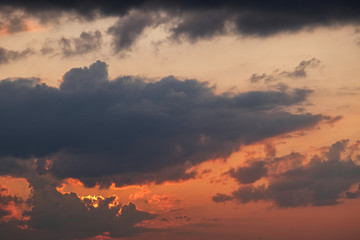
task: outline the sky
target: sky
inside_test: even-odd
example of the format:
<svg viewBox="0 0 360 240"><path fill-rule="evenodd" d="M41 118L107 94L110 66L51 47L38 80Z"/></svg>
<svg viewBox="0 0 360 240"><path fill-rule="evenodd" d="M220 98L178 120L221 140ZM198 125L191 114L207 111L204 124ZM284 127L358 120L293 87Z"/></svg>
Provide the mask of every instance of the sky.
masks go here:
<svg viewBox="0 0 360 240"><path fill-rule="evenodd" d="M234 1L230 0L190 1L139 0L135 1L41 1L5 0L0 3L0 232L3 239L105 240L206 240L320 240L359 240L360 202L360 4L355 1Z"/></svg>

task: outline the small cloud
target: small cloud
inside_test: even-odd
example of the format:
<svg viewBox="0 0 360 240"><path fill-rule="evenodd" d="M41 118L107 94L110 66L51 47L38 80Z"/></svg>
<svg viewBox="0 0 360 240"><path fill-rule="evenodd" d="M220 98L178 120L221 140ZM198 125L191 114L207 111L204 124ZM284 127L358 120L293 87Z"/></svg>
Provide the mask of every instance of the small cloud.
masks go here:
<svg viewBox="0 0 360 240"><path fill-rule="evenodd" d="M59 40L59 43L62 54L65 57L71 57L73 56L86 54L100 49L101 48L102 40L102 35L100 31L96 31L94 32L82 32L78 38L64 38L64 37ZM53 51L51 48L45 45L42 49L42 53L46 54Z"/></svg>
<svg viewBox="0 0 360 240"><path fill-rule="evenodd" d="M34 53L34 50L29 48L25 49L26 50L18 51L10 50L3 48L0 47L0 65L3 64L7 64L7 63L23 59L27 57L29 55Z"/></svg>
<svg viewBox="0 0 360 240"><path fill-rule="evenodd" d="M271 74L264 73L262 74L255 73L248 79L252 83L263 83L268 84L272 82L274 82L282 78L291 78L293 79L306 78L308 74L309 69L318 67L321 63L320 59L315 58L313 58L309 60L304 60L300 62L298 66L297 65L293 71L285 71L278 73L278 71L275 71ZM279 85L285 85L282 83L277 83L278 87L282 87Z"/></svg>
<svg viewBox="0 0 360 240"><path fill-rule="evenodd" d="M307 77L307 70L310 68L314 68L319 66L321 62L317 59L315 58L313 58L309 60L304 60L300 62L298 66L296 66L294 70L290 72L282 72L281 75L292 78L303 78Z"/></svg>

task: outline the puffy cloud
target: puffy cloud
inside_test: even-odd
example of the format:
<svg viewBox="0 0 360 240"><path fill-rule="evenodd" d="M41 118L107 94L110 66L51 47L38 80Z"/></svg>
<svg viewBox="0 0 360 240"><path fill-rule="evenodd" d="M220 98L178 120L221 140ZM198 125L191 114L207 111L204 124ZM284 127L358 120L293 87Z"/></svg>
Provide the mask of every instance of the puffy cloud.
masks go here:
<svg viewBox="0 0 360 240"><path fill-rule="evenodd" d="M358 190L354 192L350 190L352 186L360 181L360 167L356 162L352 161L349 155L343 160L340 156L347 151L353 151L347 146L348 142L346 139L335 143L321 156L315 155L308 164L298 164L304 156L294 153L282 158L275 158L267 161L267 168L270 173L268 186L263 185L259 186L249 185L242 186L230 195L220 194L213 197L214 202L223 202L232 200L236 200L241 203L246 203L250 201L257 201L261 200L274 202L278 207L296 207L309 205L314 206L334 205L340 203L340 199L345 197L350 198L359 197ZM279 169L278 165L274 168L273 163L277 164L284 160L288 161L292 158L293 165L286 164L286 168ZM241 182L242 178L246 178L246 172L241 176L239 171L231 174L235 179L242 183L248 183L251 181L245 182ZM259 179L258 172L255 171L253 180Z"/></svg>
<svg viewBox="0 0 360 240"><path fill-rule="evenodd" d="M80 178L88 187L97 184L107 186L113 182L119 185L131 183L158 182L187 179L195 176L195 172L187 172L189 168L208 159L223 158L238 150L242 145L304 128L312 127L323 119L323 115L301 114L294 114L287 112L282 108L302 103L312 91L300 89L289 91L246 92L233 95L216 95L208 84L192 80L181 81L173 77L164 78L156 83L130 77L123 77L108 81L107 65L103 62L98 61L88 67L72 69L65 74L59 88L50 87L36 79L8 79L0 82L0 114L5 117L0 119L1 143L0 155L4 170L15 172L20 163L11 159L43 158L52 161L47 170L59 178ZM46 172L40 159L38 166L40 172Z"/></svg>

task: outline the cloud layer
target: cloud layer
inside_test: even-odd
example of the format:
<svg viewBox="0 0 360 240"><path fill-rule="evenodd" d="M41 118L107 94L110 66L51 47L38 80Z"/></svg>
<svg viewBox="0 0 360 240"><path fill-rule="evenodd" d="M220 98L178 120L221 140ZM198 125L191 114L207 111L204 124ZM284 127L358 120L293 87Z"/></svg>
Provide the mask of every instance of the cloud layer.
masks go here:
<svg viewBox="0 0 360 240"><path fill-rule="evenodd" d="M360 23L359 11L360 4L355 1L286 1L282 0L272 1L234 1L230 0L224 1L217 0L209 1L166 1L162 0L116 1L56 1L46 2L38 0L29 2L21 0L13 1L6 0L1 3L2 7L11 13L2 25L7 29L9 33L26 30L26 19L32 17L39 18L42 23L53 22L53 18L64 13L76 14L84 20L91 20L99 16L120 16L119 22L108 30L114 37L114 45L117 52L124 49L129 49L146 27L154 27L161 23L167 23L170 37L177 40L184 39L195 41L199 39L204 39L226 34L240 34L246 36L255 36L264 37L285 32L294 32L305 29L309 29L319 26L329 26L351 24L356 25ZM17 9L26 11L19 19ZM159 17L160 14L167 17Z"/></svg>

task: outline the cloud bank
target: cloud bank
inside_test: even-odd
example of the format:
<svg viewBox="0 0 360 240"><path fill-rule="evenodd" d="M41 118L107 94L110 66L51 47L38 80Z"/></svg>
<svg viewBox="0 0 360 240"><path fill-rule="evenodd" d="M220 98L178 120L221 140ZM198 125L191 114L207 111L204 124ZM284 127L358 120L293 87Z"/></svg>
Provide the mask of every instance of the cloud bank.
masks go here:
<svg viewBox="0 0 360 240"><path fill-rule="evenodd" d="M239 34L245 36L265 37L281 33L290 33L319 26L332 26L349 24L356 25L360 23L359 11L360 4L355 1L340 1L336 0L326 1L286 1L282 0L272 1L236 1L230 0L222 1L218 0L208 1L170 1L159 0L120 1L84 1L80 0L72 1L56 1L46 2L41 0L28 2L22 0L12 1L7 0L1 2L1 6L8 12L7 20L2 25L10 32L26 31L26 18L38 18L44 25L48 22L54 22L54 16L58 17L65 13L76 15L83 20L91 21L97 17L118 16L120 21L109 29L108 33L114 36L115 50L129 49L146 27L156 27L159 23L159 15L165 15L160 22L168 25L167 29L170 34L170 38L178 40L185 39L193 42L200 39L205 39L228 34ZM26 12L18 17L19 10Z"/></svg>
<svg viewBox="0 0 360 240"><path fill-rule="evenodd" d="M108 77L107 66L104 62L98 61L88 67L72 69L65 74L59 88L50 87L36 79L7 79L0 82L0 114L6 117L0 118L0 129L2 133L0 137L0 157L4 174L12 172L21 172L23 165L21 159L38 158L38 171L43 173L48 172L60 179L72 177L79 179L89 186L99 184L106 187L114 182L119 186L138 183L171 181L193 178L197 173L186 171L191 167L210 159L225 158L245 144L249 144L271 137L297 130L314 126L324 118L322 115L304 114L292 114L284 108L303 103L312 91L301 89L295 89L291 91L258 91L241 93L233 95L215 95L212 87L195 80L186 80L182 81L170 76L155 82L125 76L110 81ZM46 171L44 165L45 159L51 162Z"/></svg>

